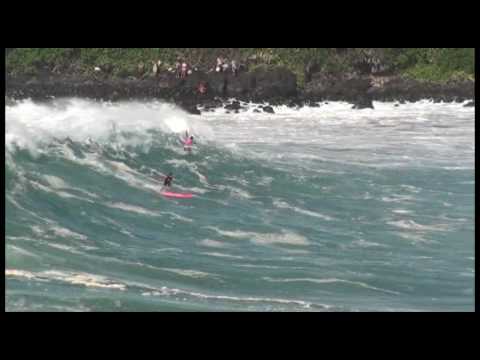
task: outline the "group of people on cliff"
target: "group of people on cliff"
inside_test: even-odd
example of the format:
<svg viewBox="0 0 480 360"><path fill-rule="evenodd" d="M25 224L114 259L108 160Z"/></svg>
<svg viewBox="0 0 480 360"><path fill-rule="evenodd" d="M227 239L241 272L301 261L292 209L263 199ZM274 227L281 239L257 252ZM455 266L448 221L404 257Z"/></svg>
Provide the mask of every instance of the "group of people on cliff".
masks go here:
<svg viewBox="0 0 480 360"><path fill-rule="evenodd" d="M238 75L240 67L237 61L233 58L230 62L229 60L223 57L219 56L216 60L216 64L215 68L210 70L209 72L215 71L219 73L225 73L230 70L233 75L236 76ZM192 74L192 69L190 65L184 60L177 58L175 65L175 74L177 78L184 79L188 76Z"/></svg>
<svg viewBox="0 0 480 360"><path fill-rule="evenodd" d="M187 75L193 74L192 73L192 69L191 71L190 67L186 61L184 59L183 61L179 58L178 58L175 65L176 71L176 76L177 78L181 78L183 79L187 77Z"/></svg>
<svg viewBox="0 0 480 360"><path fill-rule="evenodd" d="M234 76L238 76L239 67L237 61L233 59L231 60L230 65L228 59L221 57L217 57L215 71L218 72L226 72L230 69Z"/></svg>

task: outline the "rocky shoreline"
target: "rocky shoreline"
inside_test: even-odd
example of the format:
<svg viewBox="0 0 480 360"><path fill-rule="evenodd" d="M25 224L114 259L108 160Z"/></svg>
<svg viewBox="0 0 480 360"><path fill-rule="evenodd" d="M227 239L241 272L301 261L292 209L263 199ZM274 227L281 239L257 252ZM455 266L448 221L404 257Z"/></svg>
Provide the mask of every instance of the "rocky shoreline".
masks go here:
<svg viewBox="0 0 480 360"><path fill-rule="evenodd" d="M226 101L233 98L244 102L265 103L272 105L286 105L291 107L316 106L319 101L349 101L355 109L373 108L372 101L385 101L412 102L424 99L431 99L436 102L462 102L472 100L468 106L474 106L475 92L474 81L443 83L427 83L395 77L365 76L328 76L321 73L313 74L303 89L298 88L296 76L286 68L277 68L270 69L260 68L234 76L230 73L211 73L195 72L185 79L178 79L170 72L163 72L151 77L141 78L113 79L100 74L92 78L85 78L73 76L47 74L33 78L6 76L6 98L21 99L45 100L55 97L78 97L112 101L160 99L174 103L193 114L200 114L199 106L204 112L221 106L232 112L237 112L242 108L238 101ZM206 84L206 92L202 94L199 90L199 84ZM262 106L261 111L274 112L270 106Z"/></svg>

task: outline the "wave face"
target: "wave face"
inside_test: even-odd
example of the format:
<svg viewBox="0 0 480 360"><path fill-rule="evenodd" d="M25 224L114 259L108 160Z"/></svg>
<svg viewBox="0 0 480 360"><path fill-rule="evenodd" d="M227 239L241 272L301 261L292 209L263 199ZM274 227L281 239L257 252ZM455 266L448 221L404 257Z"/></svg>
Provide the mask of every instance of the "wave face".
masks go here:
<svg viewBox="0 0 480 360"><path fill-rule="evenodd" d="M77 99L59 99L40 104L27 100L6 105L5 181L6 207L6 311L474 311L474 109L455 104L412 103L395 107L393 103L375 103L375 110L351 110L347 103L320 104L318 108L293 109L274 107L276 114L256 113L251 103L246 111L233 115L221 110L197 116L188 115L174 106L157 102L104 103ZM160 194L163 173L174 172L173 191L194 193L193 199L167 199ZM197 141L191 154L184 151L179 139L188 128Z"/></svg>

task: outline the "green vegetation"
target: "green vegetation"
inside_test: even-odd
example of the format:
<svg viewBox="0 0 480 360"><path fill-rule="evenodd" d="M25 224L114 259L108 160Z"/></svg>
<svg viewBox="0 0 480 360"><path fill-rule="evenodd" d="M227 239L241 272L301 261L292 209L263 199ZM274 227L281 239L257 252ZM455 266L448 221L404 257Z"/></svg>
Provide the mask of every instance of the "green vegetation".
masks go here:
<svg viewBox="0 0 480 360"><path fill-rule="evenodd" d="M475 60L474 48L408 48L404 49L391 49L390 58L395 69L399 70L399 73L407 77L419 80L427 80L441 82L452 80L474 80L475 69L474 64Z"/></svg>
<svg viewBox="0 0 480 360"><path fill-rule="evenodd" d="M234 58L243 63L248 63L248 68L252 69L261 66L284 66L296 73L299 86L304 86L306 69L334 74L343 73L399 75L419 80L442 82L452 80L474 79L474 48L468 48L9 48L6 57L6 72L11 75L21 75L34 76L44 73L52 73L89 76L93 74L96 66L101 67L103 73L113 77L142 76L150 72L154 62L162 61L161 69L173 67L177 57L185 58L190 64L207 71L214 66L216 57L222 55L230 59Z"/></svg>

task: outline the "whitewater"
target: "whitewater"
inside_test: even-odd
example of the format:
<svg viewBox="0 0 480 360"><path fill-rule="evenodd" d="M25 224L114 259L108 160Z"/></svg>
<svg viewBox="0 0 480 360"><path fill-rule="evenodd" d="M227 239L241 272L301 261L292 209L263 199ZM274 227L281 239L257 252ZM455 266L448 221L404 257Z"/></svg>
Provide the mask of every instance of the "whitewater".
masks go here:
<svg viewBox="0 0 480 360"><path fill-rule="evenodd" d="M460 103L435 103L428 101L402 104L374 102L375 109L353 110L344 102L319 103L319 107L290 108L276 105L274 114L255 112L256 104L241 104L247 109L236 114L221 109L192 116L171 104L155 101L106 102L72 98L38 102L23 100L6 105L5 140L5 311L474 311L475 113ZM165 173L173 172L173 191L194 193L191 199L168 199L160 194ZM184 152L181 140L187 130L196 137L192 153Z"/></svg>

